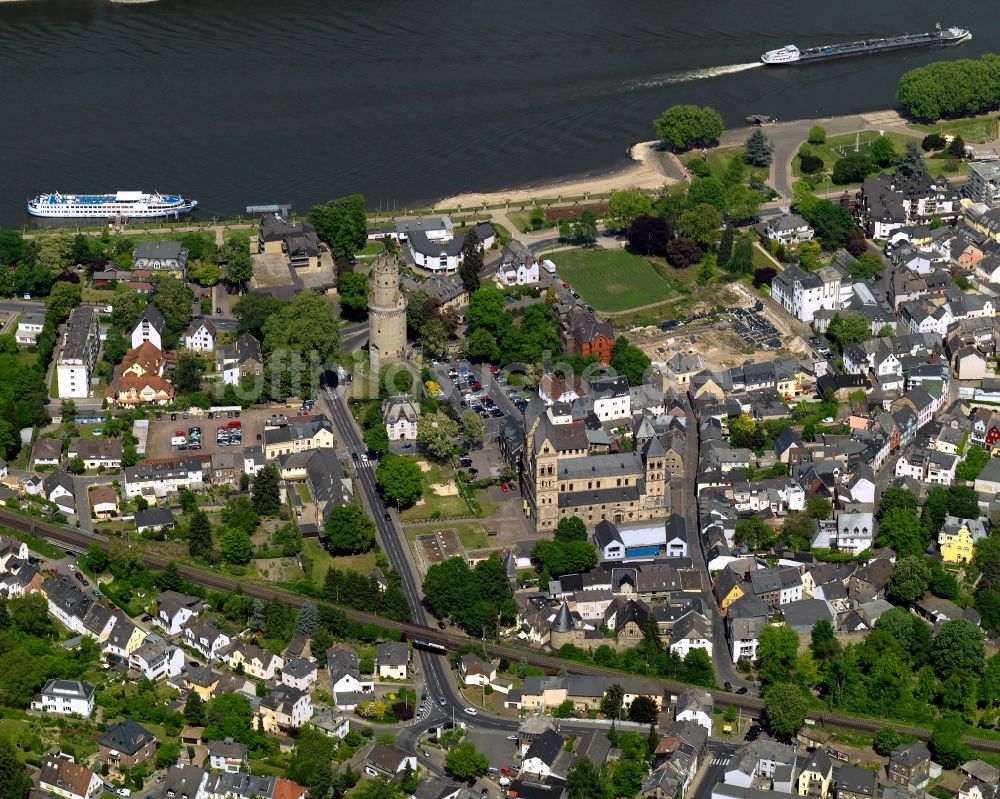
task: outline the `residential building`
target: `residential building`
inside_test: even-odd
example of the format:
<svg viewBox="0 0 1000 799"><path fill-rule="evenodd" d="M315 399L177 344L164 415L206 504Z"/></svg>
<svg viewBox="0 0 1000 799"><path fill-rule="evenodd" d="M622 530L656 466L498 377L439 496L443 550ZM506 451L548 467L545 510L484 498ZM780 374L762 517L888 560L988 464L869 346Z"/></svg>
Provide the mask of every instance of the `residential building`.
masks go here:
<svg viewBox="0 0 1000 799"><path fill-rule="evenodd" d="M526 245L516 239L512 239L502 248L502 259L500 267L496 270L496 278L502 287L509 287L517 285L533 285L539 283L539 260Z"/></svg>
<svg viewBox="0 0 1000 799"><path fill-rule="evenodd" d="M328 706L320 705L315 708L313 715L307 723L329 737L344 738L350 732L350 716Z"/></svg>
<svg viewBox="0 0 1000 799"><path fill-rule="evenodd" d="M553 729L549 728L532 740L530 745L522 759L521 772L541 777L560 776L565 777L565 774L555 775L553 771L556 761L565 746L565 741L561 735Z"/></svg>
<svg viewBox="0 0 1000 799"><path fill-rule="evenodd" d="M319 264L321 246L314 227L306 222L293 222L277 214L262 216L258 231L258 253L269 255L285 255L289 266L297 269L306 268L316 269Z"/></svg>
<svg viewBox="0 0 1000 799"><path fill-rule="evenodd" d="M132 266L133 273L138 270L145 270L158 275L169 274L183 281L186 277L186 269L188 261L188 252L180 242L168 240L146 240L141 242L133 253Z"/></svg>
<svg viewBox="0 0 1000 799"><path fill-rule="evenodd" d="M131 719L126 719L121 722L109 724L105 732L98 740L98 759L121 772L131 769L153 757L158 746L158 741L153 734Z"/></svg>
<svg viewBox="0 0 1000 799"><path fill-rule="evenodd" d="M803 241L811 240L814 235L814 230L800 215L791 213L784 213L769 218L754 227L765 238L777 241L788 246L795 246Z"/></svg>
<svg viewBox="0 0 1000 799"><path fill-rule="evenodd" d="M39 777L39 786L41 790L64 799L97 799L103 791L103 781L100 776L84 765L63 757L50 754L43 759Z"/></svg>
<svg viewBox="0 0 1000 799"><path fill-rule="evenodd" d="M591 379L588 384L589 394L593 402L593 411L601 422L624 419L631 417L632 413L628 380L624 375L609 377L600 377Z"/></svg>
<svg viewBox="0 0 1000 799"><path fill-rule="evenodd" d="M205 769L197 766L180 764L168 768L161 795L162 799L205 799L205 789L209 774Z"/></svg>
<svg viewBox="0 0 1000 799"><path fill-rule="evenodd" d="M940 548L942 560L947 563L954 563L971 562L974 550L974 544L988 535L987 530L982 519L966 519L947 515L938 534L938 543Z"/></svg>
<svg viewBox="0 0 1000 799"><path fill-rule="evenodd" d="M799 796L806 797L810 799L827 799L831 789L832 773L832 762L822 747L815 749L806 762L798 776L797 785L797 792Z"/></svg>
<svg viewBox="0 0 1000 799"><path fill-rule="evenodd" d="M315 663L305 658L294 656L287 660L281 671L281 682L302 691L309 691L315 686L318 676L318 669Z"/></svg>
<svg viewBox="0 0 1000 799"><path fill-rule="evenodd" d="M52 438L40 438L34 442L32 446L29 464L32 469L36 469L41 466L57 466L61 463L62 451L61 443L58 439Z"/></svg>
<svg viewBox="0 0 1000 799"><path fill-rule="evenodd" d="M128 466L123 468L125 479L124 484L125 498L132 499L141 495L147 498L162 498L176 493L181 489L202 490L205 482L205 467L202 459L191 457L180 457L142 462L134 466Z"/></svg>
<svg viewBox="0 0 1000 799"><path fill-rule="evenodd" d="M274 428L265 428L263 436L264 453L266 460L271 461L283 455L324 447L334 447L334 440L332 424L326 417L320 414L305 421L298 421Z"/></svg>
<svg viewBox="0 0 1000 799"><path fill-rule="evenodd" d="M228 653L228 664L230 668L237 669L242 666L244 673L256 679L268 681L273 679L277 671L283 668L284 662L281 657L253 643L238 641L233 646Z"/></svg>
<svg viewBox="0 0 1000 799"><path fill-rule="evenodd" d="M906 178L882 174L864 180L859 197L859 207L863 229L870 238L886 239L896 230L907 225L929 224L935 217L948 223L955 219L959 208L960 198L958 192L946 181L924 175Z"/></svg>
<svg viewBox="0 0 1000 799"><path fill-rule="evenodd" d="M841 283L842 275L835 267L825 267L814 272L807 272L795 264L791 264L776 276L772 282L772 298L787 311L799 320L807 323L812 322L815 315L820 309L835 310L840 306Z"/></svg>
<svg viewBox="0 0 1000 799"><path fill-rule="evenodd" d="M877 776L875 772L857 766L847 765L840 765L836 785L836 799L875 799L877 788Z"/></svg>
<svg viewBox="0 0 1000 799"><path fill-rule="evenodd" d="M377 777L383 777L392 780L409 768L414 773L417 768L417 760L415 754L390 744L374 743L364 758L364 772L370 776Z"/></svg>
<svg viewBox="0 0 1000 799"><path fill-rule="evenodd" d="M71 312L61 339L56 359L57 384L58 398L63 399L87 399L90 395L91 379L96 362L100 344L97 307L93 306L80 305Z"/></svg>
<svg viewBox="0 0 1000 799"><path fill-rule="evenodd" d="M74 438L70 440L66 458L70 460L79 457L83 462L84 468L88 470L120 468L123 445L121 439L109 438L92 439Z"/></svg>
<svg viewBox="0 0 1000 799"><path fill-rule="evenodd" d="M240 773L246 766L248 762L248 747L244 743L235 742L232 738L228 738L223 741L214 741L209 743L208 748L209 764L212 769L229 773Z"/></svg>
<svg viewBox="0 0 1000 799"><path fill-rule="evenodd" d="M690 689L679 694L675 706L674 718L678 721L692 721L702 726L711 734L714 708L714 699L709 692L698 689Z"/></svg>
<svg viewBox="0 0 1000 799"><path fill-rule="evenodd" d="M197 616L191 616L182 626L181 633L185 643L200 653L209 661L220 658L222 650L229 646L230 638L212 623Z"/></svg>
<svg viewBox="0 0 1000 799"><path fill-rule="evenodd" d="M376 645L376 673L380 679L394 679L405 680L407 676L409 657L409 648L405 642L387 642Z"/></svg>
<svg viewBox="0 0 1000 799"><path fill-rule="evenodd" d="M467 653L459 660L459 673L461 678L466 685L474 685L485 686L495 680L497 675L496 668L492 663L485 661L473 653Z"/></svg>
<svg viewBox="0 0 1000 799"><path fill-rule="evenodd" d="M415 441L417 437L417 422L420 415L420 407L408 394L386 398L382 403L382 415L389 441Z"/></svg>
<svg viewBox="0 0 1000 799"><path fill-rule="evenodd" d="M135 522L137 533L141 535L146 532L158 532L168 530L173 528L175 523L172 511L168 508L157 508L155 507L135 512Z"/></svg>
<svg viewBox="0 0 1000 799"><path fill-rule="evenodd" d="M594 542L602 561L626 561L649 560L665 557L688 557L687 533L684 518L678 514L672 514L666 522L642 525L618 526L606 519L598 523L594 529Z"/></svg>
<svg viewBox="0 0 1000 799"><path fill-rule="evenodd" d="M154 681L177 676L181 672L184 662L184 653L179 647L169 644L158 635L150 634L143 641L129 656L129 668Z"/></svg>
<svg viewBox="0 0 1000 799"><path fill-rule="evenodd" d="M42 712L63 715L69 715L76 714L85 718L89 718L94 709L95 693L94 686L84 682L50 679L45 684L38 695L32 700L32 709Z"/></svg>
<svg viewBox="0 0 1000 799"><path fill-rule="evenodd" d="M258 709L258 715L261 729L266 732L277 732L301 727L312 716L312 706L309 694L294 687L284 684L279 684L270 690L266 696L262 699Z"/></svg>
<svg viewBox="0 0 1000 799"><path fill-rule="evenodd" d="M211 319L203 318L192 322L184 336L184 345L185 349L197 352L214 352L217 333L215 326Z"/></svg>
<svg viewBox="0 0 1000 799"><path fill-rule="evenodd" d="M1000 205L1000 160L974 161L969 163L968 174L968 181L965 186L965 196L971 199L973 203L980 203L991 209Z"/></svg>
<svg viewBox="0 0 1000 799"><path fill-rule="evenodd" d="M138 349L145 343L150 343L158 350L162 350L162 335L166 325L165 319L153 303L149 302L138 319L131 333L131 349Z"/></svg>
<svg viewBox="0 0 1000 799"><path fill-rule="evenodd" d="M898 745L890 755L888 767L888 778L890 782L906 787L921 788L928 782L931 756L927 747L921 740Z"/></svg>
<svg viewBox="0 0 1000 799"><path fill-rule="evenodd" d="M197 616L202 607L202 600L196 597L172 590L168 590L160 594L156 599L157 612L154 621L170 635L176 635L181 633L186 623L193 617Z"/></svg>
<svg viewBox="0 0 1000 799"><path fill-rule="evenodd" d="M563 343L567 354L579 354L584 357L596 355L602 365L610 365L611 353L615 339L613 328L610 322L599 320L595 313L580 306L574 306L563 321L562 330Z"/></svg>
<svg viewBox="0 0 1000 799"><path fill-rule="evenodd" d="M27 345L33 345L37 343L38 336L44 327L45 321L45 312L27 311L19 319L15 335L15 338L18 344Z"/></svg>
<svg viewBox="0 0 1000 799"><path fill-rule="evenodd" d="M258 377L262 374L263 366L263 357L260 343L252 334L245 332L238 337L234 343L220 348L216 351L216 368L222 375L224 385L239 385L243 378Z"/></svg>

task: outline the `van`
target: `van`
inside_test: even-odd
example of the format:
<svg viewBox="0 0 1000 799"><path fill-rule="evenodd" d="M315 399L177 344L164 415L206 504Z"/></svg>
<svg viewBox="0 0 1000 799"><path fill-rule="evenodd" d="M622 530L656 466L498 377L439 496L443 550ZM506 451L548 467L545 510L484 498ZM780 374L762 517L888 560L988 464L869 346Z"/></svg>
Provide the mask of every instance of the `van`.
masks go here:
<svg viewBox="0 0 1000 799"><path fill-rule="evenodd" d="M552 275L556 273L556 266L553 261L546 259L542 261L543 268L548 274Z"/></svg>

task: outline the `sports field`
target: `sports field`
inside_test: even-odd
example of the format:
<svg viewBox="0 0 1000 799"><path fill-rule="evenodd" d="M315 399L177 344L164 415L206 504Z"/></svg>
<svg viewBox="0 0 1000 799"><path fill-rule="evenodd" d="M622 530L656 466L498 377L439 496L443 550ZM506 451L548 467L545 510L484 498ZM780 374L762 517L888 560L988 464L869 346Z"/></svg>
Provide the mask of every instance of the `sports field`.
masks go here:
<svg viewBox="0 0 1000 799"><path fill-rule="evenodd" d="M663 301L677 295L670 282L660 275L646 259L623 250L575 249L555 252L549 256L556 264L558 273L580 296L596 310L609 312L622 311Z"/></svg>

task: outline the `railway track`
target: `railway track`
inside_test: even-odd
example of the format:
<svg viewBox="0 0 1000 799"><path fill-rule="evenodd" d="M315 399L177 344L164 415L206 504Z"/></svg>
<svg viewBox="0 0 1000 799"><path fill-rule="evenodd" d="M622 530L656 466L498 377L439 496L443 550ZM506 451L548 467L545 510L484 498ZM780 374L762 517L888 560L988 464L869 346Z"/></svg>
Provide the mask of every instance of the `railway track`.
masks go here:
<svg viewBox="0 0 1000 799"><path fill-rule="evenodd" d="M532 648L488 643L484 645L488 654L514 662L523 658L526 663L555 673L564 669L570 673L609 677L615 679L636 679L635 675L547 655ZM183 577L190 582L208 588L225 592L241 589L246 595L263 600L276 597L297 608L312 600L281 588L268 588L181 564L175 564ZM59 546L82 552L93 542L107 543L107 537L95 534L87 534L28 518L0 509L0 523L15 530L35 535ZM399 629L409 638L418 637L454 650L475 641L465 636L408 622L400 622L361 611L341 607L342 611L349 620L389 628ZM824 711L809 713L809 718L822 726L840 727L874 734L880 727L891 726L902 734L914 736L925 741L931 736L926 728L877 719L858 717ZM761 698L717 689L710 691L717 706L731 705L757 717L763 711L764 703ZM1000 753L1000 741L966 735L965 742L973 749L990 753ZM641 678L655 683L675 694L690 689L690 685L663 679ZM143 562L150 568L160 570L165 569L169 561L144 555Z"/></svg>

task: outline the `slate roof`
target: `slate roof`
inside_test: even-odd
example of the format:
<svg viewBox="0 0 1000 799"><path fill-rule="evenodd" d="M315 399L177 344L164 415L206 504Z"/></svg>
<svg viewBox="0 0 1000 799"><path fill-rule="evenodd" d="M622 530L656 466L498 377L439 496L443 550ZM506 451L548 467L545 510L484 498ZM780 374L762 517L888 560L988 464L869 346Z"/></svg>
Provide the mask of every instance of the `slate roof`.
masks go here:
<svg viewBox="0 0 1000 799"><path fill-rule="evenodd" d="M130 719L126 719L118 723L110 724L105 732L98 741L99 744L128 755L133 756L148 744L156 740L155 736L136 722Z"/></svg>

